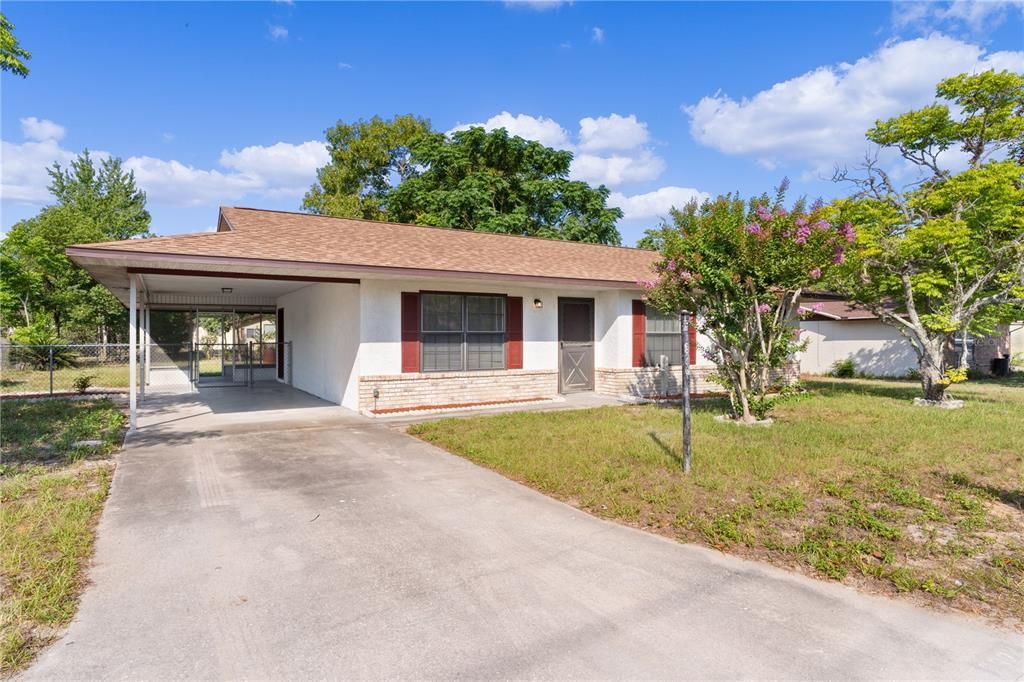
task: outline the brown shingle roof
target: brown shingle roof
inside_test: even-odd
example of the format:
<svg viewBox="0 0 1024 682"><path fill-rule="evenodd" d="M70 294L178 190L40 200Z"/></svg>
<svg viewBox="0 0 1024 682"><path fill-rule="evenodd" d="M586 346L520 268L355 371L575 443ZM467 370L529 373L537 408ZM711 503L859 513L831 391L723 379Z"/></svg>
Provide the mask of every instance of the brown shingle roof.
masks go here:
<svg viewBox="0 0 1024 682"><path fill-rule="evenodd" d="M801 310L806 313L810 313L812 318L816 317L835 320L853 320L876 319L876 315L870 311L851 302L840 299L808 296L802 299L800 305Z"/></svg>
<svg viewBox="0 0 1024 682"><path fill-rule="evenodd" d="M81 245L91 250L189 256L249 259L418 270L605 281L635 284L638 279L651 278L658 253L646 250L440 228L255 209L223 207L217 232Z"/></svg>

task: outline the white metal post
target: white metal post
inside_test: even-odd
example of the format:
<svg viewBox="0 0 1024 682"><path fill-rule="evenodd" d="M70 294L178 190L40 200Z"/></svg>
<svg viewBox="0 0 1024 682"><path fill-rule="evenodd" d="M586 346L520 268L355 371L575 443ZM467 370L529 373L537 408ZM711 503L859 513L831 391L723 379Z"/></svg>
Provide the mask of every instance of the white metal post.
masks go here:
<svg viewBox="0 0 1024 682"><path fill-rule="evenodd" d="M137 287L135 275L129 275L130 280L129 295L129 369L130 373L129 380L130 432L135 432L137 428L137 400L136 393L137 371Z"/></svg>
<svg viewBox="0 0 1024 682"><path fill-rule="evenodd" d="M140 360L142 364L142 370L139 383L140 393L140 401L144 402L145 398L147 381L146 370L146 361L145 357L148 344L148 332L146 326L146 311L144 302L138 309L139 314L140 348Z"/></svg>
<svg viewBox="0 0 1024 682"><path fill-rule="evenodd" d="M144 313L145 339L144 362L144 385L150 385L151 358L152 332L151 329L151 312L147 301L144 305Z"/></svg>

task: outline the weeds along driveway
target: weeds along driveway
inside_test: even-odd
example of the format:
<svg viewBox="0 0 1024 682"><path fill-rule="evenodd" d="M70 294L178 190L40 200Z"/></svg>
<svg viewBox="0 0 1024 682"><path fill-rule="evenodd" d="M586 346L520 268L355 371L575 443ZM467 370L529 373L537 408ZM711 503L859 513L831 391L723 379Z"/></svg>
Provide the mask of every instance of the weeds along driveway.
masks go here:
<svg viewBox="0 0 1024 682"><path fill-rule="evenodd" d="M99 530L96 560L78 616L64 637L41 656L26 678L618 678L655 677L1014 678L1022 668L1021 639L965 618L940 615L656 537L598 520L386 426L320 404L268 412L220 412L193 403L178 419L172 406L160 417L163 427L145 430L123 451Z"/></svg>

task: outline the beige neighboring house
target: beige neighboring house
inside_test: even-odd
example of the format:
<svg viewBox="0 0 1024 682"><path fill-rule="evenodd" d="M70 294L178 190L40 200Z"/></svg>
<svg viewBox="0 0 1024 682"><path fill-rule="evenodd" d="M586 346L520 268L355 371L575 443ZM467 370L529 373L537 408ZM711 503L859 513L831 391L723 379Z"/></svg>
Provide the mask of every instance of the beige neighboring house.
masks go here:
<svg viewBox="0 0 1024 682"><path fill-rule="evenodd" d="M869 311L837 296L817 294L803 298L801 305L805 318L800 321L801 339L808 340L808 347L799 356L801 373L819 375L828 374L836 362L852 359L858 371L871 376L903 376L918 367L917 356L912 345L895 327L884 323ZM1001 325L994 335L968 339L968 363L971 368L983 372L993 372L993 360L1024 351L1024 323ZM947 361L954 365L959 359L960 340L956 339L947 350Z"/></svg>

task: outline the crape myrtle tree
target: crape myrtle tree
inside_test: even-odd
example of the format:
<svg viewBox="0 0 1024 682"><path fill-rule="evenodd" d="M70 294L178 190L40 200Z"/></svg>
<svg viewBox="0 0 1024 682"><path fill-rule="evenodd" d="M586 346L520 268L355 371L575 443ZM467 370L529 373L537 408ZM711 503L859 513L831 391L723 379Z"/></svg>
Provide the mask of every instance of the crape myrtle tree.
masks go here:
<svg viewBox="0 0 1024 682"><path fill-rule="evenodd" d="M787 358L803 348L794 329L803 290L820 284L843 260L856 235L850 224L832 224L819 201L809 207L800 199L788 211L784 206L786 181L772 198L766 195L747 201L731 194L701 203L694 201L671 213L671 223L649 238L660 245L662 257L656 266L657 279L640 282L649 304L666 313L696 312L698 329L712 344L703 351L717 366L716 380L728 390L733 418L748 424L766 416L772 406L769 393L778 387Z"/></svg>
<svg viewBox="0 0 1024 682"><path fill-rule="evenodd" d="M836 282L840 291L867 308L909 340L917 355L924 399L942 403L950 384L966 379L966 336L990 334L999 323L1021 318L1024 299L1024 178L1020 161L1016 158L1024 131L1024 76L1008 72L989 71L974 75L962 75L944 80L937 86L938 103L877 123L866 136L881 147L894 149L922 173L913 185L902 187L873 158L854 171L837 172L837 180L854 183L854 196L835 203L838 219L851 221L858 229L858 250ZM963 338L963 352L956 362L947 364L947 351L955 337ZM955 174L944 164L959 153L967 169Z"/></svg>

